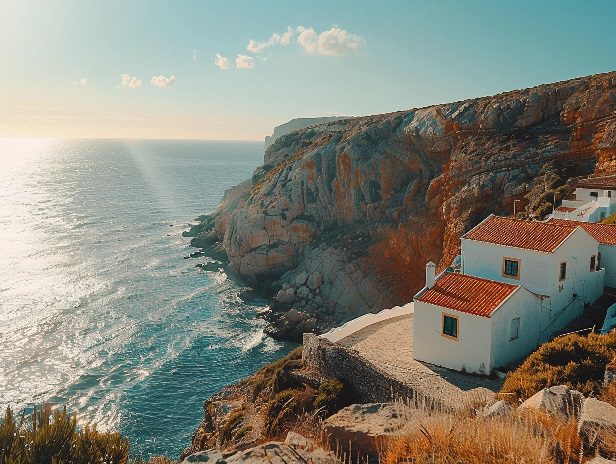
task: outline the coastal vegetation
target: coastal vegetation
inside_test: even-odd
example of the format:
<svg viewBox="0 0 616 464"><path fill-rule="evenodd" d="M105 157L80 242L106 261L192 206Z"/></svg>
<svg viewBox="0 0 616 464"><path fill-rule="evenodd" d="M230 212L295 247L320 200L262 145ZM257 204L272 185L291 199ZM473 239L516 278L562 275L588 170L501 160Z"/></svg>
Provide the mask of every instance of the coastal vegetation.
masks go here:
<svg viewBox="0 0 616 464"><path fill-rule="evenodd" d="M563 336L542 345L523 362L516 370L509 374L501 391L511 400L525 400L540 390L550 386L564 384L587 395L597 395L601 391L605 368L616 355L616 332L605 335L591 334L587 336L582 336L575 334Z"/></svg>

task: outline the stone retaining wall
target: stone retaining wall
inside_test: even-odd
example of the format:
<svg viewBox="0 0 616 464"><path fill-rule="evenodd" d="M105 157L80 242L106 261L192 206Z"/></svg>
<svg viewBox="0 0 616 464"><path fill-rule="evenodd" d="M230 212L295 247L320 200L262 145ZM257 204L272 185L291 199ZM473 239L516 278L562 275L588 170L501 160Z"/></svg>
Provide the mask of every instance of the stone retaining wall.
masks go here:
<svg viewBox="0 0 616 464"><path fill-rule="evenodd" d="M443 405L423 392L418 391L396 379L360 356L352 350L312 334L305 333L303 337L303 352L302 357L304 365L315 370L325 377L333 377L344 383L352 391L357 403L375 403L397 401L406 402L410 401L417 402L431 409L436 408L442 409Z"/></svg>

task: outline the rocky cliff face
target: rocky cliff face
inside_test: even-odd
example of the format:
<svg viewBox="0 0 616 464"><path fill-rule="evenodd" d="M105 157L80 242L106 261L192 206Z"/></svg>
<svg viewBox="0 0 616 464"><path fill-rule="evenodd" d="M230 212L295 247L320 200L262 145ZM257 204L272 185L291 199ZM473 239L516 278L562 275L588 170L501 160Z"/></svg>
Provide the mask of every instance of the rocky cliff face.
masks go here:
<svg viewBox="0 0 616 464"><path fill-rule="evenodd" d="M255 284L267 284L277 295L273 308L274 334L288 335L310 330L320 330L364 313L408 302L423 285L424 264L432 259L440 270L448 266L459 252L459 236L490 213L511 214L514 200L525 198L542 166L551 161L565 179L593 173L616 172L616 71L493 96L387 114L336 121L290 133L279 138L265 153L264 163L249 180L228 192L217 211L193 230L194 244L225 251L230 271Z"/></svg>
<svg viewBox="0 0 616 464"><path fill-rule="evenodd" d="M327 117L303 118L295 118L288 122L275 127L271 136L265 136L264 146L266 150L279 138L294 131L321 124L328 122L335 121L348 118L343 116L331 116Z"/></svg>

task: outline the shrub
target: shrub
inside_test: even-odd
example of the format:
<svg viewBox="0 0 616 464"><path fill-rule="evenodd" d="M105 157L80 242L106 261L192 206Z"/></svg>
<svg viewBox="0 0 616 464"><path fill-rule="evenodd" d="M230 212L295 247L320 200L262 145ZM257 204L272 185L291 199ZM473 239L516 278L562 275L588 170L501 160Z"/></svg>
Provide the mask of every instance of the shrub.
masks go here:
<svg viewBox="0 0 616 464"><path fill-rule="evenodd" d="M501 392L512 394L515 399L524 400L544 388L555 385L564 384L587 395L596 394L600 391L606 365L616 356L616 333L605 335L590 334L586 337L574 334L561 337L541 345L537 351L530 355L518 369L508 375Z"/></svg>
<svg viewBox="0 0 616 464"><path fill-rule="evenodd" d="M315 410L318 410L322 408L325 415L330 415L339 409L344 388L344 385L339 381L335 379L331 379L325 381L320 384L318 392L313 404Z"/></svg>
<svg viewBox="0 0 616 464"><path fill-rule="evenodd" d="M602 223L607 224L616 224L616 213L614 213L601 221Z"/></svg>
<svg viewBox="0 0 616 464"><path fill-rule="evenodd" d="M53 411L50 405L45 405L39 410L34 410L26 424L24 418L17 424L11 410L7 408L4 421L0 426L0 463L23 464L91 464L95 463L116 464L126 464L128 460L129 444L127 440L116 433L99 432L93 427L86 426L83 430L77 430L77 424L75 416L70 416L65 409Z"/></svg>
<svg viewBox="0 0 616 464"><path fill-rule="evenodd" d="M307 388L303 389L293 389L285 390L274 395L265 407L264 416L264 429L265 435L275 439L288 429L289 425L293 423L295 419L311 409L317 393L313 389Z"/></svg>
<svg viewBox="0 0 616 464"><path fill-rule="evenodd" d="M273 363L268 364L255 373L247 382L251 385L253 390L252 399L254 401L262 391L270 390L272 393L276 393L275 388L276 382L287 362L301 360L302 352L302 347L300 346L281 359Z"/></svg>
<svg viewBox="0 0 616 464"><path fill-rule="evenodd" d="M222 444L228 443L232 441L238 429L243 425L244 419L244 409L238 409L229 413L229 414L219 432L220 440Z"/></svg>

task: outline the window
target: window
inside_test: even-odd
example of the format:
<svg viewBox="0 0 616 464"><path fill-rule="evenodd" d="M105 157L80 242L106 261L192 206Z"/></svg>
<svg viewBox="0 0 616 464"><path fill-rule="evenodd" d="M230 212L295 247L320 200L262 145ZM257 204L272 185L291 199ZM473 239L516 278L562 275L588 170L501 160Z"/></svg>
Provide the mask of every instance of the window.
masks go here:
<svg viewBox="0 0 616 464"><path fill-rule="evenodd" d="M443 320L442 335L450 338L457 339L458 337L458 317L454 316L443 314Z"/></svg>
<svg viewBox="0 0 616 464"><path fill-rule="evenodd" d="M597 255L596 269L599 270L601 269L601 255L600 251Z"/></svg>
<svg viewBox="0 0 616 464"><path fill-rule="evenodd" d="M511 323L510 340L514 340L519 338L519 333L520 319L519 317L511 319Z"/></svg>
<svg viewBox="0 0 616 464"><path fill-rule="evenodd" d="M610 190L609 189L607 193L609 198L613 197L612 196L612 191Z"/></svg>
<svg viewBox="0 0 616 464"><path fill-rule="evenodd" d="M567 264L566 262L562 262L561 264L560 262L560 267L559 280L561 281L566 279L566 274Z"/></svg>
<svg viewBox="0 0 616 464"><path fill-rule="evenodd" d="M592 255L590 261L590 270L591 272L595 271L596 267L596 256L594 255Z"/></svg>
<svg viewBox="0 0 616 464"><path fill-rule="evenodd" d="M508 258L506 256L503 260L503 268L502 272L503 276L519 279L520 263L520 259Z"/></svg>
<svg viewBox="0 0 616 464"><path fill-rule="evenodd" d="M590 197L593 197L598 199L598 192L590 192Z"/></svg>

